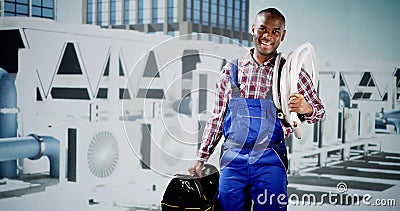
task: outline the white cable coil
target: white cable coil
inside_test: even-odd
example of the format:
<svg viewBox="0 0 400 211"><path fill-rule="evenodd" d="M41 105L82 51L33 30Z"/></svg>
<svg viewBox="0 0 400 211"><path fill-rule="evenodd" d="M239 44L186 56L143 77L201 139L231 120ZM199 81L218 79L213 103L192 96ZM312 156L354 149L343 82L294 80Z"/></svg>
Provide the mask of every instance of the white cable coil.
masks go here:
<svg viewBox="0 0 400 211"><path fill-rule="evenodd" d="M294 131L295 137L299 139L301 138L301 134L298 127L302 123L299 119L297 113L293 112L289 112L289 106L288 104L290 93L299 93L297 85L299 80L299 76L301 69L303 69L308 72L312 80L313 84L316 90L317 88L318 72L317 68L315 52L313 46L309 43L304 43L298 47L287 56L286 61L281 70L280 85L279 90L280 88L281 101L279 101L278 94L278 72L282 55L283 54L279 53L276 59L274 68L273 77L273 84L272 89L273 93L273 99L275 106L279 109L281 109L287 122L291 125Z"/></svg>

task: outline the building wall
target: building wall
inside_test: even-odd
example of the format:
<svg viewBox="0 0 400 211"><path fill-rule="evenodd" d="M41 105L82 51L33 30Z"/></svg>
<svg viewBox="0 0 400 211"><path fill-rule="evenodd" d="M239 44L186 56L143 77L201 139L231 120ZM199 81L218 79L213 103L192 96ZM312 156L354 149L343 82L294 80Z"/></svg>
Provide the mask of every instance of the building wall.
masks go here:
<svg viewBox="0 0 400 211"><path fill-rule="evenodd" d="M219 35L233 39L229 43L237 42L246 46L250 46L250 37L248 31L248 21L249 1L231 0L218 1L216 0L206 0L202 1L198 0L83 0L83 23L92 24L108 28L118 28L131 29L149 33L156 33L160 32L174 36L202 33ZM222 38L215 39L210 36L195 35L200 39L204 39L221 43L224 42Z"/></svg>
<svg viewBox="0 0 400 211"><path fill-rule="evenodd" d="M58 0L56 5L56 9L57 11L55 15L56 15L56 21L59 22L64 23L81 24L82 22L83 16L82 11L85 10L83 6L84 6L82 0L61 0L63 1Z"/></svg>
<svg viewBox="0 0 400 211"><path fill-rule="evenodd" d="M0 16L20 16L35 17L39 17L51 19L55 20L55 15L56 11L55 10L56 0L17 0L19 1L13 0L2 0L1 3Z"/></svg>

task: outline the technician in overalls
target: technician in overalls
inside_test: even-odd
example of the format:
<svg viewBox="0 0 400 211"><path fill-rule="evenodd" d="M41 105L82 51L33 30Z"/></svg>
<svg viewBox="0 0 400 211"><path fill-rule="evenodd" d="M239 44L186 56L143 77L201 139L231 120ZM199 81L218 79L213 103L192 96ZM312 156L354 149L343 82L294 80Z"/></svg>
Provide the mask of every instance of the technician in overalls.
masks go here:
<svg viewBox="0 0 400 211"><path fill-rule="evenodd" d="M292 128L278 119L272 97L272 79L277 50L286 33L284 16L275 8L269 8L261 11L257 14L252 29L253 41L255 46L248 54L224 66L221 79L217 84L217 97L211 118L207 123L203 136L202 142L195 165L190 168L188 172L200 174L204 164L214 150L223 133L225 140L222 146L220 162L220 175L218 201L224 211L250 210L252 205L254 210L287 210L287 177L286 173L287 163L287 154L284 140L292 132ZM292 93L288 102L291 112L296 112L302 120L312 123L321 119L325 113L324 107L316 93L310 77L305 71L301 71L298 83L299 93Z"/></svg>

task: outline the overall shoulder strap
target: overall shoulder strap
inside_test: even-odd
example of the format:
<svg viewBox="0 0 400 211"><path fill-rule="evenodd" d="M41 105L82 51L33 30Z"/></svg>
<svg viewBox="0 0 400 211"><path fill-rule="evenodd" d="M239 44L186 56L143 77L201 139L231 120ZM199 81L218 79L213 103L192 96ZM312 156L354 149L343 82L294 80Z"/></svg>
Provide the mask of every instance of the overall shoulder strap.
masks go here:
<svg viewBox="0 0 400 211"><path fill-rule="evenodd" d="M279 64L278 73L278 77L277 84L278 88L277 90L279 98L280 98L281 93L280 87L281 81L281 75L283 67L286 62L286 59L282 57ZM280 123L287 127L290 127L290 124L287 122L281 109L278 109L276 110L277 116L280 120L282 122ZM281 99L279 99L280 103L282 104Z"/></svg>
<svg viewBox="0 0 400 211"><path fill-rule="evenodd" d="M234 97L240 97L240 91L238 81L238 59L236 59L231 62L231 66L230 71L231 71L230 78L231 83L232 95Z"/></svg>
<svg viewBox="0 0 400 211"><path fill-rule="evenodd" d="M278 92L278 96L282 95L281 94L280 86L281 84L281 75L283 67L286 61L286 59L285 58L281 58L279 65L278 72L278 81L277 79L278 85L277 83L278 90L277 88Z"/></svg>

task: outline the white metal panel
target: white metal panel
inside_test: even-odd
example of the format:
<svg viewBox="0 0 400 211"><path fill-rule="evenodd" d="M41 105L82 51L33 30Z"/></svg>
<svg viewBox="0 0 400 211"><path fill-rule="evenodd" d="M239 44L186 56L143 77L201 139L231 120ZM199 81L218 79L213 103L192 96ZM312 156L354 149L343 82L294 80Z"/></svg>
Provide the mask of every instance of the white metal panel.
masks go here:
<svg viewBox="0 0 400 211"><path fill-rule="evenodd" d="M358 127L359 116L359 109L345 109L344 118L345 116L345 138L346 142L349 142L354 141L358 139L358 132L359 126Z"/></svg>
<svg viewBox="0 0 400 211"><path fill-rule="evenodd" d="M301 132L301 139L296 139L298 138L294 137L294 134L290 135L292 136L292 148L294 152L300 151L309 150L313 147L314 127L314 125L305 123L304 123L300 125L299 128Z"/></svg>
<svg viewBox="0 0 400 211"><path fill-rule="evenodd" d="M76 46L79 47L75 50L79 51L79 54L82 58L82 62L81 66L87 75L91 90L94 93L96 93L99 83L99 81L104 72L108 59L111 55L109 54L111 53L110 44L106 42L102 39L98 37L78 36L77 38L78 40ZM114 71L118 73L117 70L116 65L110 64L110 74L113 74Z"/></svg>
<svg viewBox="0 0 400 211"><path fill-rule="evenodd" d="M124 130L124 126L122 123L114 122L108 123L78 124L74 125L77 130L77 183L84 186L92 187L101 185L108 186L115 186L128 183L138 172L138 167L139 163L137 158L131 148ZM111 162L111 160L115 160L115 162Z"/></svg>
<svg viewBox="0 0 400 211"><path fill-rule="evenodd" d="M360 130L360 137L366 138L370 138L374 136L375 132L375 113L362 110L360 113L360 126L359 124Z"/></svg>
<svg viewBox="0 0 400 211"><path fill-rule="evenodd" d="M319 96L322 102L325 107L325 116L321 123L321 137L323 145L336 144L338 140L337 136L339 128L338 129L339 95L339 73L335 72L329 73L325 73L321 72L319 76Z"/></svg>
<svg viewBox="0 0 400 211"><path fill-rule="evenodd" d="M152 132L151 159L151 167L156 171L171 176L176 173L187 173L187 170L194 162L197 149L197 138L198 134L197 121L189 118L184 115L180 115L176 116L163 118L161 122L156 120L151 121Z"/></svg>

